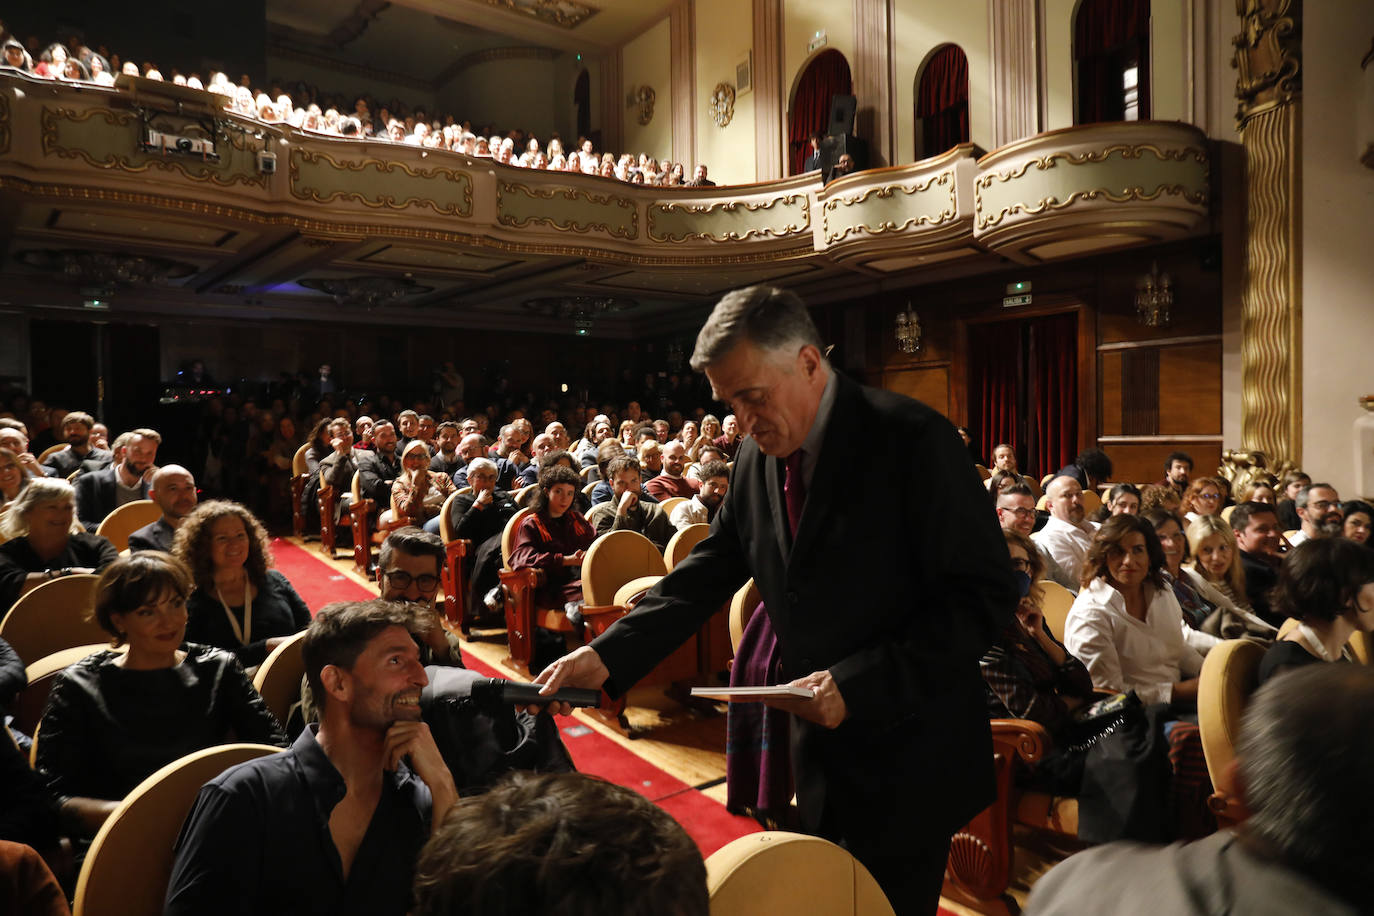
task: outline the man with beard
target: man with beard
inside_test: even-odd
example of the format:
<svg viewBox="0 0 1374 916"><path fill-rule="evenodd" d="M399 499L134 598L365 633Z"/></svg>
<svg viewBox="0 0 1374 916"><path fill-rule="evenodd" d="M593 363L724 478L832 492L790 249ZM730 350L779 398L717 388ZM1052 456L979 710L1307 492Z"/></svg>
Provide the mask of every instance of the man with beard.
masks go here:
<svg viewBox="0 0 1374 916"><path fill-rule="evenodd" d="M395 428L389 421L381 420L374 425L372 432L374 449L371 453L355 452L352 457L356 464L361 496L374 500L380 513L390 507L392 484L400 473L401 467Z"/></svg>
<svg viewBox="0 0 1374 916"><path fill-rule="evenodd" d="M1082 486L1071 476L1060 476L1052 480L1046 489L1051 517L1043 528L1031 537L1039 548L1050 555L1055 561L1074 581L1078 580L1096 529L1096 524L1085 520L1085 512L1082 500Z"/></svg>
<svg viewBox="0 0 1374 916"><path fill-rule="evenodd" d="M394 531L386 538L380 550L376 572L380 596L387 601L408 602L425 628L423 637L418 643L422 664L463 667L458 639L443 628L437 609L437 597L442 567L446 557L444 545L438 536L409 525Z"/></svg>
<svg viewBox="0 0 1374 916"><path fill-rule="evenodd" d="M203 786L179 836L164 912L170 916L207 913L328 912L403 916L408 908L413 870L420 848L459 798L453 779L421 714L421 694L428 681L413 634L421 636L425 627L410 607L402 603L374 600L333 603L321 609L306 631L302 647L307 679L319 707L319 722L306 727L289 750L234 766Z"/></svg>
<svg viewBox="0 0 1374 916"><path fill-rule="evenodd" d="M647 480L644 489L661 502L674 497L691 498L697 491L701 484L683 476L686 456L686 447L680 440L669 440L661 449L661 473Z"/></svg>
<svg viewBox="0 0 1374 916"><path fill-rule="evenodd" d="M670 516L671 522L676 529L680 530L693 524L704 523L709 524L714 518L729 489L729 468L723 461L710 461L701 467L701 482L699 490L692 495L691 499L675 507Z"/></svg>
<svg viewBox="0 0 1374 916"><path fill-rule="evenodd" d="M586 519L595 529L598 536L613 530L633 530L645 535L661 552L675 531L667 516L656 502L639 499L642 486L639 462L630 456L621 456L612 460L607 467L612 487L612 495L609 501L594 506Z"/></svg>
<svg viewBox="0 0 1374 916"><path fill-rule="evenodd" d="M1190 481L1190 476L1193 469L1193 460L1187 452L1175 451L1168 456L1165 463L1166 477L1160 481L1159 485L1172 487L1181 496L1187 491Z"/></svg>
<svg viewBox="0 0 1374 916"><path fill-rule="evenodd" d="M1298 492L1295 503L1301 524L1300 531L1288 540L1294 548L1308 539L1335 536L1342 534L1343 516L1337 491L1328 483L1313 483Z"/></svg>
<svg viewBox="0 0 1374 916"><path fill-rule="evenodd" d="M197 505L197 493L194 478L188 470L178 465L168 465L157 470L152 477L148 497L156 502L162 511L162 516L156 521L133 532L129 537L128 542L130 551L155 550L171 552L176 532L183 520Z"/></svg>
<svg viewBox="0 0 1374 916"><path fill-rule="evenodd" d="M79 469L92 470L101 470L113 463L112 453L96 449L91 442L92 432L95 425L94 418L83 412L78 411L65 414L61 428L68 447L52 454L43 463L55 471L51 476L66 478Z"/></svg>
<svg viewBox="0 0 1374 916"><path fill-rule="evenodd" d="M467 462L458 454L458 448L461 438L458 425L452 421L444 421L437 426L437 446L429 470L446 474L452 479Z"/></svg>
<svg viewBox="0 0 1374 916"><path fill-rule="evenodd" d="M84 474L75 481L75 489L78 517L87 531L93 534L102 520L116 508L129 502L147 498L161 436L154 430L142 428L131 431L125 441L123 454L117 463L103 470Z"/></svg>
<svg viewBox="0 0 1374 916"><path fill-rule="evenodd" d="M1238 545L1245 575L1246 598L1257 615L1275 627L1282 625L1285 616L1271 611L1270 595L1277 583L1282 557L1279 551L1282 540L1279 520L1274 506L1256 502L1244 502L1234 507L1230 520Z"/></svg>

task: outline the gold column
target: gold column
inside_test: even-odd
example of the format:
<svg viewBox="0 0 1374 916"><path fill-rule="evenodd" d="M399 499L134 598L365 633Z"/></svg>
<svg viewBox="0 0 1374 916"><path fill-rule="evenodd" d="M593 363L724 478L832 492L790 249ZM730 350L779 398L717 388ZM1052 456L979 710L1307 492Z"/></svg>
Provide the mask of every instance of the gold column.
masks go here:
<svg viewBox="0 0 1374 916"><path fill-rule="evenodd" d="M1242 436L1244 448L1265 452L1271 468L1287 461L1302 462L1301 385L1302 312L1301 307L1301 0L1235 0L1243 31L1234 40L1238 100L1237 124L1245 151L1247 172L1246 271L1242 301Z"/></svg>

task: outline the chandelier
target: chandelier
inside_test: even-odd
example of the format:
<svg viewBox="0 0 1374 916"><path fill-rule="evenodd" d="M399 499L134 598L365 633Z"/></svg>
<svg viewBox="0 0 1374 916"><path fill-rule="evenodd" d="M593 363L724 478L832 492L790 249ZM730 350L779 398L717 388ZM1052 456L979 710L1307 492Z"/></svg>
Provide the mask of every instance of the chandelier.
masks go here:
<svg viewBox="0 0 1374 916"><path fill-rule="evenodd" d="M576 335L587 336L592 328L594 319L599 315L632 309L638 305L637 300L617 297L569 295L542 297L526 300L522 304L526 309L557 320L570 320Z"/></svg>
<svg viewBox="0 0 1374 916"><path fill-rule="evenodd" d="M116 284L141 285L157 285L188 277L197 271L193 265L161 258L121 253L70 249L65 250L36 249L19 252L15 258L29 267L41 270L55 272L76 283L106 287Z"/></svg>
<svg viewBox="0 0 1374 916"><path fill-rule="evenodd" d="M1149 327L1161 327L1168 326L1171 320L1170 310L1173 304L1173 291L1171 279L1167 273L1161 274L1156 262L1152 262L1150 272L1140 277L1136 284L1135 305L1138 322Z"/></svg>
<svg viewBox="0 0 1374 916"><path fill-rule="evenodd" d="M905 309L897 314L896 319L895 335L898 348L902 353L913 354L919 351L922 345L921 336L922 330L917 316L909 301Z"/></svg>
<svg viewBox="0 0 1374 916"><path fill-rule="evenodd" d="M398 302L406 297L433 291L434 287L418 284L408 274L401 278L374 276L365 276L346 278L302 279L298 285L329 294L338 304L361 306L372 308Z"/></svg>

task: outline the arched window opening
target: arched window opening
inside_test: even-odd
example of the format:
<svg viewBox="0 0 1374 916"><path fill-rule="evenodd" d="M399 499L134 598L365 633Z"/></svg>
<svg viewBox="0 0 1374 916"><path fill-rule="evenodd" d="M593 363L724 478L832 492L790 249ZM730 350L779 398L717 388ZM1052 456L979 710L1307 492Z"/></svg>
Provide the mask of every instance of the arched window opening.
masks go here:
<svg viewBox="0 0 1374 916"><path fill-rule="evenodd" d="M919 160L940 154L957 145L970 140L969 112L968 107L969 85L967 57L957 45L949 44L940 48L931 55L918 78L915 97L915 159Z"/></svg>
<svg viewBox="0 0 1374 916"><path fill-rule="evenodd" d="M1083 124L1146 119L1150 118L1149 40L1150 0L1082 0L1074 20L1075 92L1075 124Z"/></svg>
<svg viewBox="0 0 1374 916"><path fill-rule="evenodd" d="M802 174L805 160L810 153L809 139L812 133L825 134L829 125L832 99L837 95L852 95L852 81L850 67L842 53L832 49L824 51L811 60L798 81L789 115L789 175Z"/></svg>
<svg viewBox="0 0 1374 916"><path fill-rule="evenodd" d="M574 103L576 110L576 134L581 137L591 137L590 88L590 78L587 70L583 69L577 77L574 90Z"/></svg>

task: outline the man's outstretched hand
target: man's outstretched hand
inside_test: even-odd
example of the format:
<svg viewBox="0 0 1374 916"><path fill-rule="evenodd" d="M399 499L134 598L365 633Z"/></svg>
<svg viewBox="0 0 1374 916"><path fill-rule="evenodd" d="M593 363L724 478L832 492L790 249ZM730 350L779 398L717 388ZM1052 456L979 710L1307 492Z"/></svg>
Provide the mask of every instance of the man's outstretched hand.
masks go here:
<svg viewBox="0 0 1374 916"><path fill-rule="evenodd" d="M609 672L596 652L590 646L582 646L551 664L535 678L534 683L542 686L541 694L550 695L563 687L600 689L609 677ZM566 703L550 703L546 708L551 714L569 715L573 707ZM532 705L526 709L531 714L536 714L546 707Z"/></svg>

